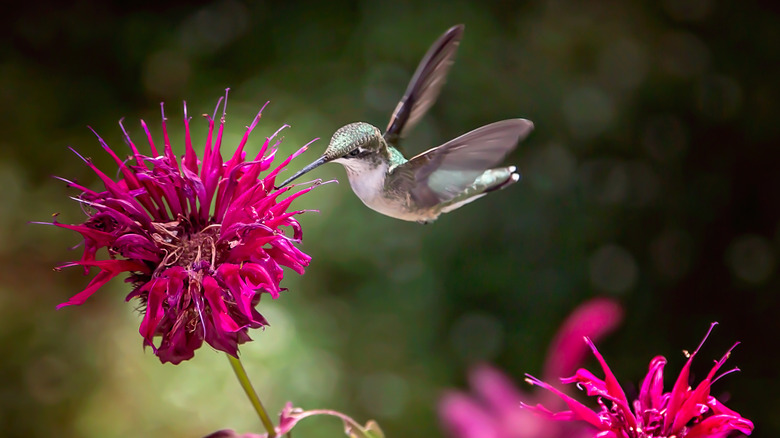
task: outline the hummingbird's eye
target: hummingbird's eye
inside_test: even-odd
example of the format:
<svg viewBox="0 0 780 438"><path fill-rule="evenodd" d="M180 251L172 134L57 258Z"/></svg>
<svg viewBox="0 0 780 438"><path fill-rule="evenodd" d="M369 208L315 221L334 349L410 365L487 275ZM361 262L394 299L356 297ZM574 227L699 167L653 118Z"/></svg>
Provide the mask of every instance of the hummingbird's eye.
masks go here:
<svg viewBox="0 0 780 438"><path fill-rule="evenodd" d="M359 155L361 151L359 148L357 148L349 152L348 156L353 157L355 157Z"/></svg>

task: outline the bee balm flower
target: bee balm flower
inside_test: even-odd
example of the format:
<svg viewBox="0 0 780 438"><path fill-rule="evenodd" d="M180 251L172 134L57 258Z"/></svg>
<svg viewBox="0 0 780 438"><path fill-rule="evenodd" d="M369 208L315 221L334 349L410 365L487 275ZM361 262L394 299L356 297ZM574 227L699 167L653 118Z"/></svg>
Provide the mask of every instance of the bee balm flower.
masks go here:
<svg viewBox="0 0 780 438"><path fill-rule="evenodd" d="M530 393L517 388L506 375L491 366L481 365L471 370L469 380L473 389L470 394L450 391L443 396L439 408L441 420L450 437L457 438L581 438L590 435L591 429L586 425L551 422L519 407L523 403L541 402L564 404L548 393ZM589 350L582 340L583 335L599 339L611 333L619 324L623 316L623 310L617 302L603 298L596 298L580 305L564 322L550 346L545 361L544 376L556 376L560 373L571 373L580 365Z"/></svg>
<svg viewBox="0 0 780 438"><path fill-rule="evenodd" d="M704 379L694 389L689 386L690 367L693 359L712 330L713 324L699 347L690 355L670 392L663 392L663 369L667 360L659 355L650 362L649 371L641 385L638 397L630 404L612 372L589 338L585 338L606 375L603 381L585 369L579 369L572 378L560 379L564 383L575 383L589 394L597 396L600 410L595 412L556 388L531 376L527 376L529 383L540 386L559 396L569 407L568 411L554 413L540 404L533 406L522 404L526 408L553 419L570 421L579 420L589 423L598 430L595 436L599 438L723 438L736 431L749 435L753 429L753 423L727 407L710 395L710 388L713 382L731 371L715 376L728 358L735 345L716 363Z"/></svg>
<svg viewBox="0 0 780 438"><path fill-rule="evenodd" d="M144 315L139 329L145 346L150 346L162 362L178 363L191 358L204 341L214 348L236 356L239 344L249 341L248 329L269 325L256 308L263 292L278 298L284 265L302 275L311 258L294 246L302 240L302 229L294 217L303 211L289 211L292 200L314 188L307 188L287 197L282 196L289 189L274 189L275 177L296 156L303 152L308 144L261 177L261 173L270 170L280 140L274 140L281 129L266 139L254 159L246 161L245 146L262 113L262 109L248 127L234 154L224 163L221 152L227 96L217 104L214 116L208 118L208 133L202 157L198 157L191 141L189 119L184 104L185 152L179 159L174 155L162 112L163 145L160 153L145 122L141 122L151 149L151 156L141 154L120 122L132 156L123 161L98 135L99 142L120 168L116 181L101 171L88 159L80 156L102 181L105 190L94 190L64 179L69 185L83 191L76 199L83 205L87 218L83 224L71 225L54 222L57 226L77 231L84 237L84 250L81 259L62 266L83 266L86 275L92 267L100 270L84 290L58 306L80 305L112 278L124 272L133 288L126 300L136 298L141 301ZM108 259L97 260L97 251L107 249ZM215 120L220 104L224 106L219 124Z"/></svg>

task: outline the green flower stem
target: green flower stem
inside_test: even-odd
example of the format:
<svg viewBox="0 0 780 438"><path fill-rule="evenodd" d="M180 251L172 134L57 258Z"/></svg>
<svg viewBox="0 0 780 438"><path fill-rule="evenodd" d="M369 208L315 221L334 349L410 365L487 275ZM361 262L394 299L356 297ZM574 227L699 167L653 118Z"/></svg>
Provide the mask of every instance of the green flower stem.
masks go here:
<svg viewBox="0 0 780 438"><path fill-rule="evenodd" d="M246 372L239 358L226 354L241 386L244 390L268 433L268 438L276 438L276 431L264 407L252 385Z"/></svg>

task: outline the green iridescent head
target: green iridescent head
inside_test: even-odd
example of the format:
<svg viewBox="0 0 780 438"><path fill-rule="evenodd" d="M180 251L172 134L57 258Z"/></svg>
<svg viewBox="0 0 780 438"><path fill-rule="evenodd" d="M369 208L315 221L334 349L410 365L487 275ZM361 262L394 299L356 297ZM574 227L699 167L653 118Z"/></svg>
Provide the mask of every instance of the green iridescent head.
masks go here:
<svg viewBox="0 0 780 438"><path fill-rule="evenodd" d="M367 123L361 122L356 122L344 126L336 131L333 136L327 149L320 158L305 167L282 183L277 188L283 187L302 175L325 163L333 161L343 163L351 159L356 159L363 158L378 151L384 143L381 131L377 128Z"/></svg>
<svg viewBox="0 0 780 438"><path fill-rule="evenodd" d="M356 122L344 126L336 131L333 136L328 147L323 155L327 161L332 161L340 159L347 159L361 156L367 152L372 152L378 150L381 145L381 140L382 136L380 130L376 127L370 124L363 122Z"/></svg>

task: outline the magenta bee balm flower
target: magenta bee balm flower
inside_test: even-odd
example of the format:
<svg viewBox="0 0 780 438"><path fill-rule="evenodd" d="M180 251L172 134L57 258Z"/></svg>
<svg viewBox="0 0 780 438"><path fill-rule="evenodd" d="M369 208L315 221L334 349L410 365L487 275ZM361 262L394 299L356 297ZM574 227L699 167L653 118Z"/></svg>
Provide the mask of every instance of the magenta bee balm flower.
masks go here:
<svg viewBox="0 0 780 438"><path fill-rule="evenodd" d="M152 155L142 155L123 127L124 136L132 154L124 161L98 136L99 142L120 168L115 181L86 158L81 157L103 182L104 190L94 190L63 179L83 193L77 198L87 215L86 221L80 225L53 224L79 232L84 237L84 250L81 259L62 266L83 266L86 274L93 268L100 270L84 290L58 306L80 305L112 278L124 272L133 289L126 299L139 298L144 315L139 329L145 346L150 346L162 362L178 363L191 358L204 341L214 348L236 356L239 344L249 341L248 329L269 325L256 308L263 292L278 298L284 265L302 275L311 258L294 246L302 240L302 229L294 217L303 211L289 211L292 200L314 188L310 187L283 198L288 189L274 189L275 177L291 160L306 149L306 145L262 177L271 167L280 140L274 140L281 129L266 139L253 159L246 162L245 146L262 113L262 109L248 127L234 154L224 163L221 151L227 96L217 104L214 116L208 118L208 133L202 157L198 157L192 144L186 102L184 108L184 155L179 159L174 155L162 113L163 144L160 152L145 123L141 121ZM108 259L97 260L97 251L107 249ZM220 104L224 106L219 124L215 120Z"/></svg>
<svg viewBox="0 0 780 438"><path fill-rule="evenodd" d="M579 369L573 377L561 379L562 383L575 383L580 388L585 389L588 395L597 396L600 409L596 412L550 385L528 375L527 382L543 387L560 397L568 406L570 410L554 413L540 404L532 407L523 403L523 407L555 420L580 420L597 427L596 438L724 438L734 431L749 435L753 429L753 423L727 407L709 394L712 383L724 375L737 370L736 368L716 376L736 345L732 346L695 388L689 386L690 368L693 359L716 324L713 324L697 349L690 355L670 392L663 392L663 369L667 360L659 355L650 362L649 371L640 387L637 399L630 403L609 367L590 339L584 338L599 362L605 374L603 381L585 369Z"/></svg>
<svg viewBox="0 0 780 438"><path fill-rule="evenodd" d="M521 403L542 403L564 406L563 402L546 392L531 393L517 388L508 376L488 365L483 364L472 369L468 376L472 389L470 393L449 391L441 398L439 412L442 424L452 438L583 438L590 435L590 427L586 425L552 422L520 408ZM605 337L617 327L623 318L623 309L617 302L603 298L596 298L580 305L566 319L549 347L544 367L544 376L554 376L561 372L570 374L581 364L587 353L587 346L581 342L584 335L599 339Z"/></svg>

